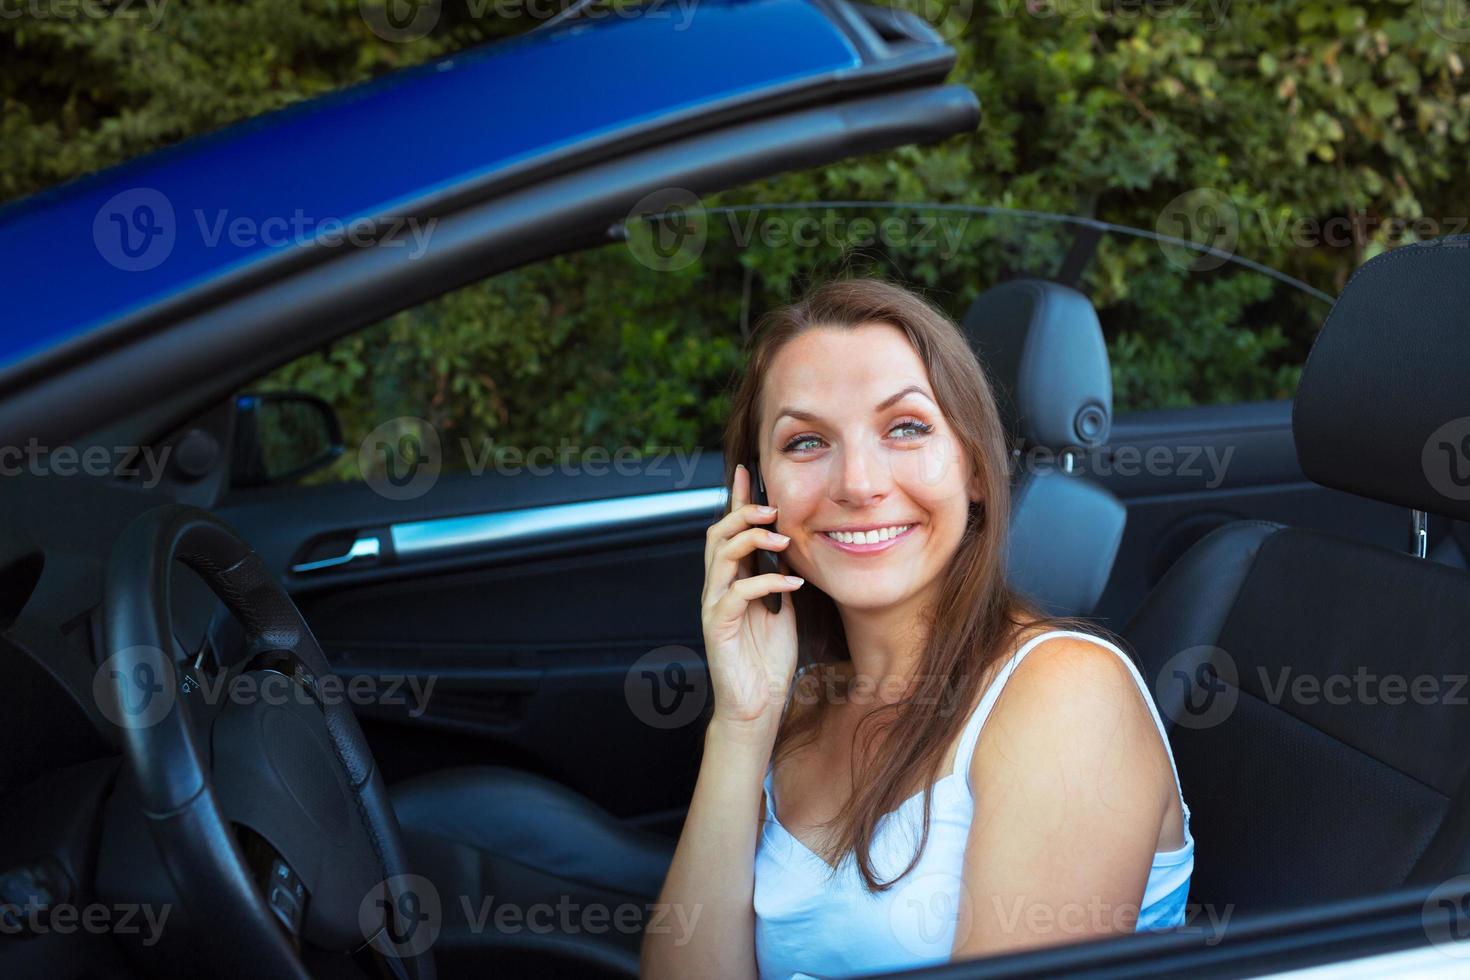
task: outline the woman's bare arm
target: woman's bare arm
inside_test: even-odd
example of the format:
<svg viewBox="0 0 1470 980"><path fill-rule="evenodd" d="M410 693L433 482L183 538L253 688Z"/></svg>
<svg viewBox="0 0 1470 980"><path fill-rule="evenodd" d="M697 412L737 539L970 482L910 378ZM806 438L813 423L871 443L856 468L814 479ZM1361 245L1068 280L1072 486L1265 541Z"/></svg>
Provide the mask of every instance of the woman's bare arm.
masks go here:
<svg viewBox="0 0 1470 980"><path fill-rule="evenodd" d="M703 759L689 811L660 899L662 907L646 929L641 951L641 972L646 978L755 977L753 888L762 785L795 666L797 641L794 607L789 594L774 615L758 600L773 592L794 592L803 580L774 573L752 575L752 554L758 547L779 552L790 540L757 524L775 522L776 510L749 504L749 473L738 465L731 489L731 511L708 529L705 554L706 576L702 605L702 622L715 710L705 736ZM676 933L658 926L681 922L693 925Z"/></svg>
<svg viewBox="0 0 1470 980"><path fill-rule="evenodd" d="M1014 671L983 729L969 769L975 809L967 844L953 958L989 955L1134 931L1164 814L1175 798L1172 771L1160 735L1127 667L1116 655L1088 641L1060 638L1038 644Z"/></svg>
<svg viewBox="0 0 1470 980"><path fill-rule="evenodd" d="M661 919L671 927L661 932L647 931L642 944L641 975L648 978L706 976L728 978L754 978L757 972L754 950L754 859L759 831L763 777L776 732L769 724L752 728L732 727L716 719L706 731L701 768L687 818L659 900Z"/></svg>

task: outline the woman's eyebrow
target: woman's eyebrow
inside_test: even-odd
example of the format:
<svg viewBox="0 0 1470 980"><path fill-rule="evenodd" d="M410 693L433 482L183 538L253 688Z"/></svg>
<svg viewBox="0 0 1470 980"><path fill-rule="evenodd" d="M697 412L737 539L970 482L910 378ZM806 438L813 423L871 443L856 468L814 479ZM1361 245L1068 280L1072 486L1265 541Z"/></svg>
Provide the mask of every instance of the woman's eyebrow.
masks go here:
<svg viewBox="0 0 1470 980"><path fill-rule="evenodd" d="M875 407L874 412L882 412L888 409L909 394L918 394L933 402L933 398L926 389L917 384L910 384L882 401ZM777 414L776 421L787 416L810 422L817 422L821 421L820 417L814 413L794 407L784 407Z"/></svg>

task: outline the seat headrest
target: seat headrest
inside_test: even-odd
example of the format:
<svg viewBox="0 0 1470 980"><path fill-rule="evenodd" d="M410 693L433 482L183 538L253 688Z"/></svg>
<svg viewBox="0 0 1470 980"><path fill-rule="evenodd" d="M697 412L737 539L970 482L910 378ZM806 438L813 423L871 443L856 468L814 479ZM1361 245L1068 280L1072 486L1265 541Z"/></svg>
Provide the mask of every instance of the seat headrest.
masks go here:
<svg viewBox="0 0 1470 980"><path fill-rule="evenodd" d="M1403 246L1371 259L1353 275L1331 309L1304 366L1292 410L1292 432L1301 469L1315 483L1362 496L1464 520L1470 519L1470 234Z"/></svg>
<svg viewBox="0 0 1470 980"><path fill-rule="evenodd" d="M1005 427L1019 447L1041 446L1054 451L1101 446L1108 439L1112 415L1112 386L1109 360L1098 316L1089 300L1073 288L1042 280L1022 279L999 284L977 297L963 319L962 327L994 387Z"/></svg>

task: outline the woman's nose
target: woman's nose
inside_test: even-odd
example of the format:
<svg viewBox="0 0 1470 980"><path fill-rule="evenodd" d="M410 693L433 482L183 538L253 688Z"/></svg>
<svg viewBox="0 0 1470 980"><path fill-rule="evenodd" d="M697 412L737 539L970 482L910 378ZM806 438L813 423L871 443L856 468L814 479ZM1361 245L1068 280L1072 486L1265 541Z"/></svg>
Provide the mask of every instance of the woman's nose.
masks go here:
<svg viewBox="0 0 1470 980"><path fill-rule="evenodd" d="M891 485L892 474L886 459L882 455L863 448L839 449L839 458L834 470L831 494L833 501L858 509L884 497Z"/></svg>

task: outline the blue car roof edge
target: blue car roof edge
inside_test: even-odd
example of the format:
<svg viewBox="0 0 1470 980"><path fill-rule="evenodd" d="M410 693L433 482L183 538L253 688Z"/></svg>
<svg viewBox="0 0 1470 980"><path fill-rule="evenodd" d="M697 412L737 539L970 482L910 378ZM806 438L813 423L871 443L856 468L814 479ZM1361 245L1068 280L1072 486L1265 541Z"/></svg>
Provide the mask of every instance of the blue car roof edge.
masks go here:
<svg viewBox="0 0 1470 980"><path fill-rule="evenodd" d="M614 132L593 136L542 156L528 158L472 181L385 203L374 213L361 218L378 223L385 217L426 219L440 217L517 190L529 184L670 142L749 121L822 106L839 94L846 100L922 86L947 74L954 62L953 51L941 48L895 59L879 70L845 69L818 79L799 79L770 89L756 100L733 97L710 106L694 106ZM48 361L66 357L75 344L114 324L131 323L208 294L241 276L260 276L264 282L287 275L320 261L330 261L332 251L307 244L286 251L253 257L246 262L151 303L118 310L111 317L83 325L60 342L0 364L0 383L23 384L28 375L45 370Z"/></svg>
<svg viewBox="0 0 1470 980"><path fill-rule="evenodd" d="M505 157L495 165L458 174L451 172L379 185L378 194L361 198L361 207L340 211L341 221L368 228L386 215L433 216L540 179L664 140L829 101L858 98L866 94L942 82L956 61L955 52L940 40L920 37L911 44L904 29L883 28L885 36L897 39L877 56L858 56L852 22L877 36L860 15L838 0L805 0L846 44L856 62L774 81L750 91L727 93L703 103L682 105L617 127ZM17 338L0 355L0 376L24 370L49 351L120 320L162 305L244 267L284 261L313 262L311 241L293 241L233 253L222 251L214 261L162 282L140 280L102 301L61 305L54 313L51 326ZM287 117L393 90L415 76L429 75L465 56L457 55L410 68L339 92L278 109L59 186L0 208L0 235L73 207L76 197L103 193L124 182L146 183L155 167L179 166L179 154L210 152L209 146L223 142L226 149L258 128L283 125ZM482 49L515 45L521 37Z"/></svg>
<svg viewBox="0 0 1470 980"><path fill-rule="evenodd" d="M650 138L677 139L759 116L814 105L835 94L855 96L942 82L957 60L952 49L911 52L877 67L862 65L794 79L766 88L757 99L741 94L685 108L611 132L593 135L541 156L528 157L476 180L462 182L449 193L439 188L421 196L388 203L383 207L398 210L406 203L442 199L449 208L461 193L475 198L492 188L497 192L514 189L525 182L550 176L586 162L586 157L614 153ZM318 100L307 100L277 109L168 146L148 154L74 179L0 206L0 230L6 220L52 200L109 181L211 142L226 140L254 128L272 125L283 114L319 108ZM428 65L403 70L416 71Z"/></svg>
<svg viewBox="0 0 1470 980"><path fill-rule="evenodd" d="M500 54L508 46L544 41L547 37L538 30L444 55L339 89L280 106L74 178L0 205L0 228L14 216L40 209L56 199L148 169L175 156L215 142L227 141L254 130L271 128L302 114L309 114L412 83L416 78L432 76L457 61ZM738 96L677 111L674 115L716 114L746 104L754 111L783 108L778 97L792 95L808 87L819 90L837 81L852 85L851 93L899 85L942 81L957 61L955 50L941 43L929 48L895 53L875 52L851 21L861 19L849 3L830 0L808 0L811 6L823 12L859 54L860 64L818 76L809 76L767 89L756 100ZM778 96L768 105L766 95Z"/></svg>
<svg viewBox="0 0 1470 980"><path fill-rule="evenodd" d="M406 306L540 258L595 244L613 210L620 215L650 187L739 183L863 151L865 142L874 148L936 141L975 126L980 112L974 92L962 86L946 86L875 95L843 105L811 108L689 138L661 167L648 164L668 153L658 147L614 159L595 170L565 174L545 186L534 185L456 213L430 253L417 259L414 276L419 289L407 289L402 264L391 264L394 255L374 249L336 250L335 259L265 284L236 279L229 293L169 306L56 345L26 364L25 376L0 368L0 382L10 391L7 414L0 416L0 439L38 435L58 443L92 430L104 420L84 416L83 407L67 394L79 386L104 390L117 420L145 411L132 376L145 364L149 377L157 377L168 357L189 352L195 374L200 368L201 345L239 342L248 324L258 324L262 304L288 302L275 319L271 358L294 356ZM550 235L528 250L521 244L529 221L528 208L551 219ZM357 268L302 307L296 301L317 275L335 276L351 264ZM191 374L166 377L169 386L187 388L168 400L195 395L195 388L226 383L210 374L196 385ZM730 157L728 145L748 146L761 144L744 157ZM331 325L302 336L301 327L307 322ZM374 298L362 298L362 284L373 283ZM343 308L344 297L366 310ZM573 198L554 207L551 203L570 193ZM496 229L476 227L493 219ZM490 219L507 208L509 216Z"/></svg>

